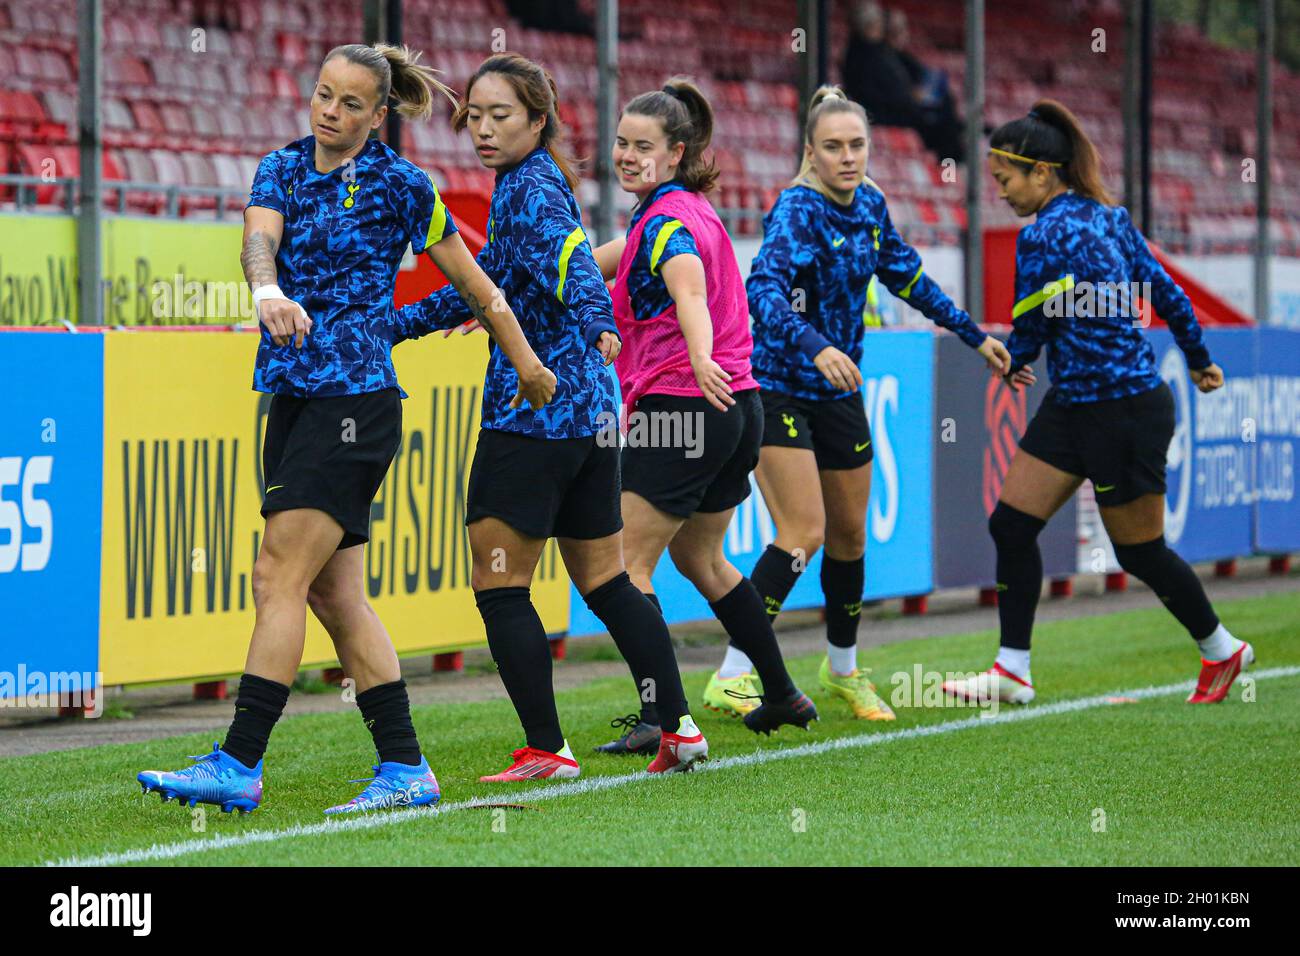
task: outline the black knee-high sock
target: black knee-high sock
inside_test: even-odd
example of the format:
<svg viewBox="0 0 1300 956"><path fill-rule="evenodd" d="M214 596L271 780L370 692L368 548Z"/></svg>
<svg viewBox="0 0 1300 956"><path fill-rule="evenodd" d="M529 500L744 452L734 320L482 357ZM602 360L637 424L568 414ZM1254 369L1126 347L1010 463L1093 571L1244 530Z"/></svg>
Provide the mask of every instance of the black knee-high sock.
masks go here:
<svg viewBox="0 0 1300 956"><path fill-rule="evenodd" d="M490 651L522 725L529 746L552 753L558 752L564 744L555 703L552 681L552 659L544 627L530 599L529 589L525 587L502 587L476 592L476 603L484 622Z"/></svg>
<svg viewBox="0 0 1300 956"><path fill-rule="evenodd" d="M762 599L769 618L774 621L780 612L784 602L795 585L802 571L795 569L796 557L772 544L767 546L752 570L750 580Z"/></svg>
<svg viewBox="0 0 1300 956"><path fill-rule="evenodd" d="M244 765L254 768L264 755L272 729L282 713L290 693L290 687L252 674L244 674L241 679L235 705L235 715L221 749Z"/></svg>
<svg viewBox="0 0 1300 956"><path fill-rule="evenodd" d="M657 708L653 702L645 700L641 689L645 686L643 682L645 675L634 675L638 689L638 696L642 697L641 704L640 719L644 723L656 726L660 726L660 720ZM645 593L645 596L662 616L662 605L656 593Z"/></svg>
<svg viewBox="0 0 1300 956"><path fill-rule="evenodd" d="M856 646L864 583L864 555L852 560L839 560L823 554L820 578L825 600L825 611L828 642L834 646L844 648Z"/></svg>
<svg viewBox="0 0 1300 956"><path fill-rule="evenodd" d="M642 701L653 704L660 724L666 731L677 732L681 717L689 713L667 625L661 612L632 583L626 572L622 572L582 597L587 605L608 630L636 679Z"/></svg>
<svg viewBox="0 0 1300 956"><path fill-rule="evenodd" d="M1166 545L1166 540L1162 537L1139 545L1115 546L1115 554L1122 568L1148 585L1195 640L1204 640L1214 633L1220 622L1209 601L1202 583L1188 564Z"/></svg>
<svg viewBox="0 0 1300 956"><path fill-rule="evenodd" d="M408 694L404 679L379 685L358 694L356 700L364 722L370 731L381 762L394 762L407 765L419 765L422 758L421 749L413 727Z"/></svg>
<svg viewBox="0 0 1300 956"><path fill-rule="evenodd" d="M735 588L710 606L728 634L733 645L751 659L762 682L765 696L775 700L783 700L793 695L796 689L785 667L778 643L762 599L749 578L742 578Z"/></svg>
<svg viewBox="0 0 1300 956"><path fill-rule="evenodd" d="M1037 537L1047 522L999 502L989 520L989 529L997 549L996 571L1002 647L1029 650L1034 619L1042 587L1043 567Z"/></svg>

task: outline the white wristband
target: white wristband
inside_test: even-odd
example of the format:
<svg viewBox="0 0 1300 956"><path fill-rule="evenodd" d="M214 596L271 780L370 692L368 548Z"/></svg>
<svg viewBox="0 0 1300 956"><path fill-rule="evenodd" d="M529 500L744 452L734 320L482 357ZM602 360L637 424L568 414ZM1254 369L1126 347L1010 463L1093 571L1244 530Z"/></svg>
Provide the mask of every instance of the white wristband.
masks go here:
<svg viewBox="0 0 1300 956"><path fill-rule="evenodd" d="M287 299L287 297L276 284L262 286L254 290L252 295L254 304L259 305L264 299Z"/></svg>
<svg viewBox="0 0 1300 956"><path fill-rule="evenodd" d="M260 318L260 303L265 300L270 299L283 299L287 300L288 298L277 285L264 285L254 290L252 296L255 309ZM299 303L294 303L298 308L300 313L305 317L307 315L304 308Z"/></svg>

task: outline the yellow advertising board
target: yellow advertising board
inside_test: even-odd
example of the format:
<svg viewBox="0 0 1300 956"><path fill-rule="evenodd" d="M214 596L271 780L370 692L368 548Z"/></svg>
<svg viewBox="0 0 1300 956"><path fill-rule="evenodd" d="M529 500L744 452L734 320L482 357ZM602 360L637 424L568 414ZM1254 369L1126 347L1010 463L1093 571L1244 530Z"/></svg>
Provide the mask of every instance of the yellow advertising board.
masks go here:
<svg viewBox="0 0 1300 956"><path fill-rule="evenodd" d="M104 465L100 662L105 684L197 679L241 672L254 622L252 570L264 525L260 510L264 484L259 454L271 397L250 391L257 335L233 332L140 332L109 334L105 338ZM469 582L471 565L464 523L466 489L479 423L487 340L485 336L432 337L394 350L399 380L410 396L403 404L403 442L371 509L371 539L365 554L365 591L401 654L482 644L485 636ZM552 541L534 578L533 598L548 633L568 628L570 584ZM309 612L304 667L332 664L338 659L323 628Z"/></svg>
<svg viewBox="0 0 1300 956"><path fill-rule="evenodd" d="M237 220L225 222L108 216L102 220L104 319L106 325L227 325L251 318L251 299L239 262L243 227ZM53 325L63 320L78 321L76 226L73 217L57 215L0 215L0 326Z"/></svg>

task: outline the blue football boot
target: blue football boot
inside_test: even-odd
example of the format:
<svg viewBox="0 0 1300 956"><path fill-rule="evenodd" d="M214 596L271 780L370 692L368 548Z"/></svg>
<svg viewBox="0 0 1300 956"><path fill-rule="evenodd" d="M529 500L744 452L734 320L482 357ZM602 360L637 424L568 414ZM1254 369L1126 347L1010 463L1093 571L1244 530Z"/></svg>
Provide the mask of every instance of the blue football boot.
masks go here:
<svg viewBox="0 0 1300 956"><path fill-rule="evenodd" d="M158 791L164 803L173 799L192 807L199 803L217 805L226 813L236 810L242 813L251 812L259 806L263 790L263 762L259 761L255 767L249 768L220 749L220 745L214 742L211 753L191 756L195 764L177 772L159 771L144 771L136 775L144 793Z"/></svg>
<svg viewBox="0 0 1300 956"><path fill-rule="evenodd" d="M348 803L327 808L324 813L328 815L360 812L397 807L416 807L436 804L441 796L438 782L425 758L421 757L419 765L410 765L393 762L384 762L372 767L376 775L368 780L355 780L350 782L365 782L369 785Z"/></svg>

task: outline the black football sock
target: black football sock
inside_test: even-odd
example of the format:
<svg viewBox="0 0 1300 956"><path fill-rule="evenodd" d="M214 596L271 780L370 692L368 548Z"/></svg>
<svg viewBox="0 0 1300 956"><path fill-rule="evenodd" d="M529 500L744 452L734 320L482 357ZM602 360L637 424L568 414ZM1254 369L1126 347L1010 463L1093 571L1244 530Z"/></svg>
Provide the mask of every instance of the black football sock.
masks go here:
<svg viewBox="0 0 1300 956"><path fill-rule="evenodd" d="M660 725L666 732L677 732L681 717L689 713L667 625L661 612L633 584L625 571L583 596L587 605L608 630L632 672L642 701L652 703Z"/></svg>
<svg viewBox="0 0 1300 956"><path fill-rule="evenodd" d="M1149 586L1195 640L1204 640L1215 632L1220 622L1209 601L1202 583L1190 566L1175 552L1168 548L1162 535L1155 540L1137 545L1116 545L1114 550L1121 567Z"/></svg>
<svg viewBox="0 0 1300 956"><path fill-rule="evenodd" d="M489 648L505 687L518 715L529 746L551 753L558 753L565 744L558 718L552 682L552 657L544 627L530 599L529 589L525 587L502 587L476 592L476 603L484 622Z"/></svg>
<svg viewBox="0 0 1300 956"><path fill-rule="evenodd" d="M381 762L394 762L411 766L420 765L422 758L421 749L413 727L408 694L404 679L379 685L358 694L356 700L363 720L371 734Z"/></svg>
<svg viewBox="0 0 1300 956"><path fill-rule="evenodd" d="M989 520L989 530L996 546L996 571L998 606L1001 629L1001 647L1029 651L1035 614L1042 587L1043 565L1037 539L1046 522L999 501Z"/></svg>
<svg viewBox="0 0 1300 956"><path fill-rule="evenodd" d="M856 646L864 583L864 555L852 560L837 560L823 553L821 572L821 583L824 595L827 635L828 642L835 647L847 648Z"/></svg>
<svg viewBox="0 0 1300 956"><path fill-rule="evenodd" d="M644 723L656 726L661 725L657 709L653 702L642 700L641 705L640 720ZM656 593L645 593L645 597L653 604L656 610L662 615L662 605ZM646 675L634 675L638 689L638 696L641 697L641 689L644 685L643 680Z"/></svg>
<svg viewBox="0 0 1300 956"><path fill-rule="evenodd" d="M290 693L290 687L252 674L244 674L240 681L235 707L235 714L221 749L247 767L254 767L263 758L272 729L282 713Z"/></svg>
<svg viewBox="0 0 1300 956"><path fill-rule="evenodd" d="M784 602L797 582L802 570L796 570L796 557L772 544L767 546L752 570L750 579L761 598L769 618L774 621L780 612Z"/></svg>
<svg viewBox="0 0 1300 956"><path fill-rule="evenodd" d="M795 687L786 670L770 618L766 612L763 600L749 578L742 578L735 588L710 606L728 634L732 644L752 660L763 686L763 695L775 701L788 699L795 691Z"/></svg>

